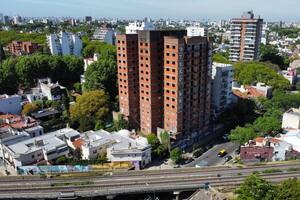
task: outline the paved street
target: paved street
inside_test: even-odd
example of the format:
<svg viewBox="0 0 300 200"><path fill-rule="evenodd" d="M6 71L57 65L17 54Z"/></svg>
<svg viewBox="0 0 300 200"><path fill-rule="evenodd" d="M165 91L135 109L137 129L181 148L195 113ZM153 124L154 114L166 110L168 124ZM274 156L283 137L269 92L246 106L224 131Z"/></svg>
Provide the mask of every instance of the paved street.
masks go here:
<svg viewBox="0 0 300 200"><path fill-rule="evenodd" d="M235 150L240 146L231 142L227 142L227 143L220 144L213 147L206 152L194 161L184 166L185 167L195 167L197 164L201 166L211 166L222 165L225 163L224 158L220 158L217 156L219 152L221 149L225 149L228 153L227 155L234 155Z"/></svg>

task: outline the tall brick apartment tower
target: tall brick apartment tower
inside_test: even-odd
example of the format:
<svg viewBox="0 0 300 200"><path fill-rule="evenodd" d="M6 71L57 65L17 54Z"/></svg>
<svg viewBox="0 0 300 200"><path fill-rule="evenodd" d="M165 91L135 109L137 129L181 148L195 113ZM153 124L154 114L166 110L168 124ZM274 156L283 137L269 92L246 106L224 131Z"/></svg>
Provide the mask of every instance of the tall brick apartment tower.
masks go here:
<svg viewBox="0 0 300 200"><path fill-rule="evenodd" d="M209 125L211 113L211 69L212 63L211 59L212 53L212 44L207 37L185 37L181 38L165 37L164 42L165 47L164 60L164 125L164 129L168 131L175 139L188 135L196 138L200 135L198 134L206 131Z"/></svg>
<svg viewBox="0 0 300 200"><path fill-rule="evenodd" d="M117 35L117 53L118 75L119 99L120 112L122 113L129 123L132 128L138 128L140 125L139 95L139 70L138 65L139 67L138 56L138 34L131 34L129 35Z"/></svg>
<svg viewBox="0 0 300 200"><path fill-rule="evenodd" d="M157 127L162 128L169 132L176 139L185 134L196 134L202 131L208 126L210 117L211 93L211 83L210 79L211 67L211 51L212 45L208 38L204 37L186 37L186 31L141 31L136 35L117 35L119 91L120 110L130 122L138 116L140 120L134 120L140 123L137 127L145 134L157 132ZM131 54L128 54L128 49L131 49ZM133 85L136 87L129 87Z"/></svg>

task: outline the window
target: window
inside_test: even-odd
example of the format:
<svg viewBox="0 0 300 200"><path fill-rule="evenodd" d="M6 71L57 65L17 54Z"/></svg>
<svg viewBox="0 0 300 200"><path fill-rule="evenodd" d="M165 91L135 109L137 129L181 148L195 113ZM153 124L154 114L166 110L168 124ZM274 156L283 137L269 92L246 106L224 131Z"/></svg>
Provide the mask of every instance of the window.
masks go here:
<svg viewBox="0 0 300 200"><path fill-rule="evenodd" d="M172 72L176 72L176 70L174 69L172 69Z"/></svg>
<svg viewBox="0 0 300 200"><path fill-rule="evenodd" d="M145 43L145 46L148 46L148 43Z"/></svg>
<svg viewBox="0 0 300 200"><path fill-rule="evenodd" d="M172 77L172 80L175 80L175 77Z"/></svg>
<svg viewBox="0 0 300 200"><path fill-rule="evenodd" d="M172 49L176 49L176 46L172 46Z"/></svg>
<svg viewBox="0 0 300 200"><path fill-rule="evenodd" d="M170 53L166 53L167 56L170 56Z"/></svg>
<svg viewBox="0 0 300 200"><path fill-rule="evenodd" d="M174 61L172 61L172 65L175 65L177 63Z"/></svg>
<svg viewBox="0 0 300 200"><path fill-rule="evenodd" d="M169 49L171 47L168 45L166 45L166 48Z"/></svg>
<svg viewBox="0 0 300 200"><path fill-rule="evenodd" d="M122 41L118 40L118 44L119 43Z"/></svg>

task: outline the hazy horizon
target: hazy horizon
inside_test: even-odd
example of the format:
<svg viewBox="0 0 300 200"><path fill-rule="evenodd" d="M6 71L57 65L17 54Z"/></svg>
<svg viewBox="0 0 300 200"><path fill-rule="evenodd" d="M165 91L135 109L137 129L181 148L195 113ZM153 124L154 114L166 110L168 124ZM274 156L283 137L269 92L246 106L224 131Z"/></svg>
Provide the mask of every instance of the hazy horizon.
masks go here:
<svg viewBox="0 0 300 200"><path fill-rule="evenodd" d="M265 1L256 0L245 1L235 0L150 0L70 0L0 0L0 13L7 15L18 15L32 17L43 17L50 16L59 17L66 16L75 17L92 16L98 18L104 17L111 18L117 18L128 19L148 17L153 18L189 19L200 20L212 20L229 19L233 17L239 17L244 11L253 10L256 16L260 16L267 20L272 20L276 21L280 20L293 21L300 21L299 11L300 5L300 0L263 0Z"/></svg>

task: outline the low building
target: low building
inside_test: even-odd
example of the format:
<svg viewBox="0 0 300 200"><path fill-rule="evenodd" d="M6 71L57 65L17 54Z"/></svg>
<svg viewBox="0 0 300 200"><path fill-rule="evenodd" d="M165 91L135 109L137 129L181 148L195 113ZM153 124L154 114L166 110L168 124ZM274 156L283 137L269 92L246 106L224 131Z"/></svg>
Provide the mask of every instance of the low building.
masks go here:
<svg viewBox="0 0 300 200"><path fill-rule="evenodd" d="M95 62L97 62L99 59L100 55L97 53L95 53L93 57L94 58L88 58L84 59L84 71L85 73L88 67L89 66ZM84 84L85 82L85 77L84 75L85 74L81 75L81 84Z"/></svg>
<svg viewBox="0 0 300 200"><path fill-rule="evenodd" d="M118 132L110 133L103 130L98 131L90 131L85 133L81 135L81 137L73 142L73 146L76 148L81 148L82 152L82 158L88 160L97 158L97 156L106 154L109 161L114 162L130 162L134 165L137 170L144 167L151 162L151 148L148 143L146 138L133 134L126 130L122 130Z"/></svg>
<svg viewBox="0 0 300 200"><path fill-rule="evenodd" d="M19 55L26 55L31 54L38 51L41 47L36 43L31 42L13 41L8 45L9 52L14 55L18 56Z"/></svg>
<svg viewBox="0 0 300 200"><path fill-rule="evenodd" d="M282 128L285 129L300 129L300 109L296 108L291 108L283 114L282 124Z"/></svg>
<svg viewBox="0 0 300 200"><path fill-rule="evenodd" d="M263 83L258 83L254 85L248 86L247 84L246 86L238 84L237 82L233 82L232 89L233 94L239 98L248 99L256 98L261 97L271 98L272 96L272 87L267 85Z"/></svg>
<svg viewBox="0 0 300 200"><path fill-rule="evenodd" d="M57 83L52 83L50 78L45 78L47 79L39 79L38 81L40 90L43 95L43 96L47 97L48 100L52 100L52 101L56 100L60 100L65 91L65 87L62 86Z"/></svg>
<svg viewBox="0 0 300 200"><path fill-rule="evenodd" d="M295 85L297 80L297 72L295 68L289 68L286 70L282 70L280 73L281 75L289 81L291 85Z"/></svg>
<svg viewBox="0 0 300 200"><path fill-rule="evenodd" d="M207 28L198 26L191 26L186 28L187 32L187 36L190 37L199 36L206 37L208 35L208 31Z"/></svg>
<svg viewBox="0 0 300 200"><path fill-rule="evenodd" d="M16 135L20 133L25 132L29 134L31 138L32 137L35 137L40 136L44 134L44 130L42 126L40 126L40 123L34 119L30 117L23 117L19 115L6 114L4 115L0 115L0 121L4 127L5 126L6 126L9 133L13 135Z"/></svg>
<svg viewBox="0 0 300 200"><path fill-rule="evenodd" d="M272 161L272 160L274 149L273 147L269 147L251 146L243 146L242 148L241 146L240 157L243 162L255 162L268 161Z"/></svg>
<svg viewBox="0 0 300 200"><path fill-rule="evenodd" d="M68 156L69 152L69 147L68 145L78 137L80 136L79 132L69 128L65 128L54 132L48 133L44 135L34 138L30 138L23 136L22 138L16 137L2 144L3 150L4 159L7 164L9 164L16 169L19 166L31 165L36 164L40 162L45 161L49 162L54 160L61 156Z"/></svg>
<svg viewBox="0 0 300 200"><path fill-rule="evenodd" d="M17 95L10 96L8 95L0 95L0 114L2 113L7 114L5 113L12 114L20 114L22 109L21 100L21 96Z"/></svg>
<svg viewBox="0 0 300 200"><path fill-rule="evenodd" d="M95 40L99 40L99 41L107 43L111 45L115 45L115 32L112 28L102 27L101 28L97 28L94 33L92 39Z"/></svg>
<svg viewBox="0 0 300 200"><path fill-rule="evenodd" d="M294 60L294 61L290 63L290 67L291 69L295 69L300 68L300 59L296 59L298 60Z"/></svg>
<svg viewBox="0 0 300 200"><path fill-rule="evenodd" d="M136 34L139 32L137 31L148 30L155 30L156 28L148 19L147 21L141 22L137 22L129 23L129 25L125 27L126 33L127 34Z"/></svg>
<svg viewBox="0 0 300 200"><path fill-rule="evenodd" d="M289 130L287 133L283 134L280 135L280 138L278 138L279 140L284 141L292 145L293 150L300 153L300 131L299 129L297 130Z"/></svg>

